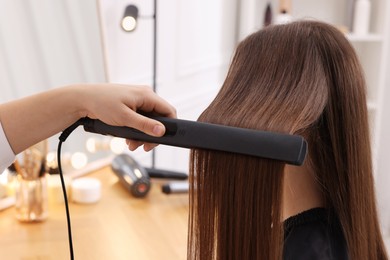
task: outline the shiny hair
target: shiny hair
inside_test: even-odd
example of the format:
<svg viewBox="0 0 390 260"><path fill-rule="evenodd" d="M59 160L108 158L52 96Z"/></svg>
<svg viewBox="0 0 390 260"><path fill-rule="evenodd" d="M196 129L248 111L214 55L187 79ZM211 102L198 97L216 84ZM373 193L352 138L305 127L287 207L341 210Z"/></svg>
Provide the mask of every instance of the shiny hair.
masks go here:
<svg viewBox="0 0 390 260"><path fill-rule="evenodd" d="M303 135L308 142L309 152L304 167L310 168L314 173L324 198L326 207L338 216L346 241L350 259L387 259L379 227L375 200L364 76L356 54L345 36L332 26L316 21L298 21L293 23L268 27L249 36L239 44L224 83L216 97L200 117L199 121L239 127ZM223 152L195 149L190 154L190 208L188 246L188 259L281 259L283 254L283 240L282 201L285 164L283 162Z"/></svg>

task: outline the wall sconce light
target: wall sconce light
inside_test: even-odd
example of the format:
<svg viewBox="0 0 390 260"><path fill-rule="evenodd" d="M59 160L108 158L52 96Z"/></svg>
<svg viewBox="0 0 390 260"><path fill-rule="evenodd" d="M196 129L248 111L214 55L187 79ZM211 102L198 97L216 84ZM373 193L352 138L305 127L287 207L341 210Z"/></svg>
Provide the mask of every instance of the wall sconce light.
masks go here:
<svg viewBox="0 0 390 260"><path fill-rule="evenodd" d="M122 29L126 32L131 32L135 30L138 22L138 18L143 19L153 19L153 50L152 48L153 54L153 63L152 61L153 69L153 74L152 83L153 91L156 92L156 88L157 82L156 84L157 68L157 0L153 0L153 12L152 16L142 16L144 15L139 16L138 8L134 5L128 5L125 10L121 23ZM155 165L155 149L152 152L152 169ZM111 144L111 149L115 154L115 151L121 150L116 148L119 146L115 144Z"/></svg>
<svg viewBox="0 0 390 260"><path fill-rule="evenodd" d="M135 30L137 26L138 12L138 8L134 5L128 5L125 10L123 17L121 21L121 25L122 29L126 32L131 32Z"/></svg>

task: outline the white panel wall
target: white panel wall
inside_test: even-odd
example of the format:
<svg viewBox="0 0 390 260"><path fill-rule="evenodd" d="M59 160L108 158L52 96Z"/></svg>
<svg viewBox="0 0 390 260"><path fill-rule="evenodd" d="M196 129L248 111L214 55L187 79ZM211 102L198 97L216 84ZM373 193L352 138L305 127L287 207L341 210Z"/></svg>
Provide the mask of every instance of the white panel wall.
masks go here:
<svg viewBox="0 0 390 260"><path fill-rule="evenodd" d="M381 64L382 76L379 80L383 86L383 95L380 99L380 105L381 109L378 114L378 122L377 139L378 145L377 154L378 158L377 167L376 183L378 194L377 198L381 216L382 225L385 229L383 231L387 237L387 247L390 251L390 191L389 187L390 183L390 126L390 104L389 100L390 96L390 76L388 72L390 64L390 33L388 29L390 25L390 4L387 3L387 7L381 9L384 13L382 22L388 25L387 28L383 33L385 39L384 43L386 47L383 53L383 64ZM381 1L382 8L386 1Z"/></svg>
<svg viewBox="0 0 390 260"><path fill-rule="evenodd" d="M214 1L200 0L194 1L164 0L158 1L158 40L157 93L166 99L177 108L179 118L194 120L213 98L220 87L225 76L226 70L236 43L236 0L222 0ZM122 31L119 25L127 4L136 4L142 17L150 17L153 13L153 0L118 1L100 0L99 2L104 40L108 77L111 82L135 83L151 85L152 71L152 52L153 20L149 18L140 18L137 29L133 32L129 33ZM156 150L156 166L161 168L188 171L188 150L161 146ZM150 157L139 151L133 155L145 165L150 164Z"/></svg>

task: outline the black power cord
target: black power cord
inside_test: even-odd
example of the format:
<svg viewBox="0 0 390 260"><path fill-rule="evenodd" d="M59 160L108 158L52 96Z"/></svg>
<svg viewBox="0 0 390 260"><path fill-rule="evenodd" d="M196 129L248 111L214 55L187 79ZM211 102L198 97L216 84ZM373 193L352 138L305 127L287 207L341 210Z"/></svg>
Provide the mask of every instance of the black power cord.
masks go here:
<svg viewBox="0 0 390 260"><path fill-rule="evenodd" d="M66 213L67 220L68 236L69 243L70 259L74 260L73 242L72 239L71 222L68 202L66 188L62 170L61 161L61 152L62 144L67 138L78 126L83 124L84 119L81 119L63 131L59 138L59 140L57 152L57 157L59 173L61 181L62 189L64 198Z"/></svg>
<svg viewBox="0 0 390 260"><path fill-rule="evenodd" d="M68 233L69 246L70 254L70 259L73 260L74 260L73 244L72 239L71 223L69 209L68 201L67 196L66 188L63 176L61 164L61 153L62 141L60 141L58 145L57 153L58 165L59 173L61 181L62 188L64 199L65 204L67 221Z"/></svg>

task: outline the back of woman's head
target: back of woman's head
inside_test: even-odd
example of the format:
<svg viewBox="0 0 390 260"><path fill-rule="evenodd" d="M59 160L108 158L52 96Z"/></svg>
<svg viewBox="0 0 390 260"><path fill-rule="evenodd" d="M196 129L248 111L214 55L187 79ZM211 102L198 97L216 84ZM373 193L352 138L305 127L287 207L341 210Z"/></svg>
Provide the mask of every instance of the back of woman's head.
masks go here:
<svg viewBox="0 0 390 260"><path fill-rule="evenodd" d="M374 197L364 78L363 73L353 49L343 34L331 26L319 22L301 21L285 25L272 26L251 35L239 44L225 81L218 95L200 117L200 121L255 129L302 135L308 140L309 154L304 166L313 171L324 196L326 205L339 219L346 239L351 259L375 259L386 258L379 230ZM285 165L281 162L220 152L201 150L193 150L191 154L190 195L191 207L190 212L188 257L192 259L280 259L282 255L283 229L281 220L282 190Z"/></svg>

